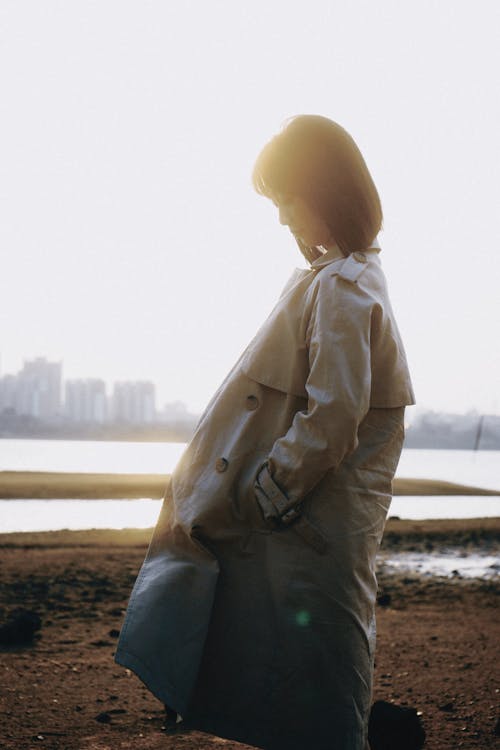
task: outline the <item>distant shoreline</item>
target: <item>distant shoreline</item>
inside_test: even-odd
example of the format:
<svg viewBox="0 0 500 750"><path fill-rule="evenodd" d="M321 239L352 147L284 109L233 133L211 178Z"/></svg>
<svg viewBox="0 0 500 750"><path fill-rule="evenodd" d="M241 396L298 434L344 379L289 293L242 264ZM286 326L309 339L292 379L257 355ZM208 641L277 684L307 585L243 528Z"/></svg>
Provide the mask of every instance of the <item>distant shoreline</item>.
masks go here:
<svg viewBox="0 0 500 750"><path fill-rule="evenodd" d="M150 474L73 473L56 472L0 471L0 499L8 500L25 499L138 499L145 498L158 499L163 497L170 475ZM500 490L487 489L439 480L411 478L396 478L393 484L395 496L500 496Z"/></svg>

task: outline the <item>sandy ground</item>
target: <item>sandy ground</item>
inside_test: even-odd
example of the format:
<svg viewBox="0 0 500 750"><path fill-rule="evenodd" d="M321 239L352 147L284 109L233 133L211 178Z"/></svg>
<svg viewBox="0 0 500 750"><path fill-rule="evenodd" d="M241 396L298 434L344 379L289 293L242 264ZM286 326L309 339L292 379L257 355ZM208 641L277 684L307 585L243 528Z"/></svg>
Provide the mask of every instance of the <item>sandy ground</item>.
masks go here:
<svg viewBox="0 0 500 750"><path fill-rule="evenodd" d="M0 499L30 499L94 498L98 499L127 498L162 498L170 475L146 474L123 474L13 471L0 471ZM500 490L492 490L432 479L396 478L393 483L393 495L415 496L420 495L456 495L493 496L500 495Z"/></svg>
<svg viewBox="0 0 500 750"><path fill-rule="evenodd" d="M228 750L244 746L183 728L176 730L165 725L162 707L132 674L114 664L112 658L126 603L145 551L150 531L115 532L96 531L0 535L0 626L18 606L38 612L42 626L32 645L2 648L0 663L0 747L6 750L40 748L51 750L115 750L133 748L185 750L225 746ZM416 707L422 714L429 750L500 748L500 736L494 733L500 713L500 620L498 608L500 581L435 578L423 578L413 574L389 575L381 571L374 700L382 699ZM385 550L437 550L459 545L463 554L480 551L498 553L500 546L500 518L470 521L424 522L389 521L384 544Z"/></svg>

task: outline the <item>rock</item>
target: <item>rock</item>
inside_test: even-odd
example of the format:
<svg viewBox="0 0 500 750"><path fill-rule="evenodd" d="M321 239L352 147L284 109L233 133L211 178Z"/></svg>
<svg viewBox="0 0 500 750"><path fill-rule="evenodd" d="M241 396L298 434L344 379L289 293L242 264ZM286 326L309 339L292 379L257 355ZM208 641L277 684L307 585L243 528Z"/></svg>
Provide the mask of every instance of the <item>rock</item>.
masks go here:
<svg viewBox="0 0 500 750"><path fill-rule="evenodd" d="M111 629L108 634L110 638L111 637L114 638L118 638L120 634L120 631L117 629Z"/></svg>
<svg viewBox="0 0 500 750"><path fill-rule="evenodd" d="M107 712L102 712L95 716L95 720L100 723L110 723L111 721L111 715Z"/></svg>
<svg viewBox="0 0 500 750"><path fill-rule="evenodd" d="M425 733L419 716L415 708L400 706L383 701L378 701L373 704L370 715L368 733L371 750L419 750L423 747L425 740Z"/></svg>
<svg viewBox="0 0 500 750"><path fill-rule="evenodd" d="M0 645L6 646L27 645L32 643L35 633L40 629L42 624L40 616L35 611L23 609L16 609L11 614L9 618L4 624L0 626Z"/></svg>
<svg viewBox="0 0 500 750"><path fill-rule="evenodd" d="M377 604L383 607L389 606L391 602L391 595L388 593L382 593L384 594L380 594L377 598Z"/></svg>
<svg viewBox="0 0 500 750"><path fill-rule="evenodd" d="M455 710L454 703L452 702L448 702L444 704L443 704L438 707L441 711L447 712L451 712Z"/></svg>

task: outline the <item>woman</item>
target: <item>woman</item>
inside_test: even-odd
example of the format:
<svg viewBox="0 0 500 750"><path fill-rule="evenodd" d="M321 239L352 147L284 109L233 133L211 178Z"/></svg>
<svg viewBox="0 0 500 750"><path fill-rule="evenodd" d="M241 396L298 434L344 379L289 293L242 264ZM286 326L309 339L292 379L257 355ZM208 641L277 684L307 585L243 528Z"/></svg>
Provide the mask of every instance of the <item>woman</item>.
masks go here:
<svg viewBox="0 0 500 750"><path fill-rule="evenodd" d="M158 698L185 718L190 726L269 749L280 748L364 750L371 696L375 627L375 560L391 498L391 483L402 447L404 406L414 401L405 355L388 298L376 238L382 219L379 197L362 156L351 137L336 123L319 116L300 116L292 119L259 155L252 179L257 190L277 203L281 222L288 225L311 266L294 272L277 305L213 397L171 479L151 545L132 594L116 657L118 662L134 670Z"/></svg>

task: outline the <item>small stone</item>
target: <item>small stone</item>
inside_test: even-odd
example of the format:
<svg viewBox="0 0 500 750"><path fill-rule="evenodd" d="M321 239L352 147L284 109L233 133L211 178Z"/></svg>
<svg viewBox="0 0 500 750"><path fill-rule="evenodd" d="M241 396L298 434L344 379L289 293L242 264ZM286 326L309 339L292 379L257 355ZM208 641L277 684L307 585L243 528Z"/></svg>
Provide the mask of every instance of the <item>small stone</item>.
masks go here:
<svg viewBox="0 0 500 750"><path fill-rule="evenodd" d="M451 712L455 710L454 703L450 701L446 703L439 706L438 705L439 710L446 712Z"/></svg>
<svg viewBox="0 0 500 750"><path fill-rule="evenodd" d="M390 605L391 603L391 595L388 593L382 593L384 594L380 594L377 598L377 604L380 606L385 607Z"/></svg>
<svg viewBox="0 0 500 750"><path fill-rule="evenodd" d="M114 628L109 631L108 635L113 638L118 638L120 634L120 630Z"/></svg>
<svg viewBox="0 0 500 750"><path fill-rule="evenodd" d="M100 723L110 723L111 721L111 717L109 713L107 712L102 712L95 716L95 720Z"/></svg>

